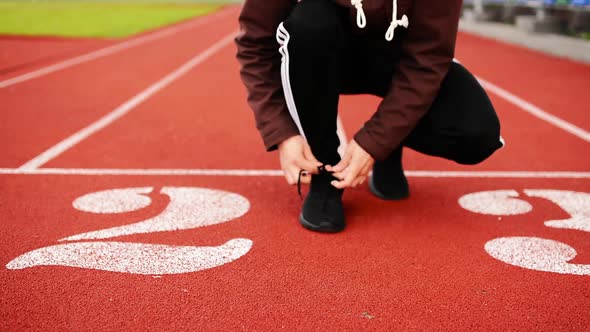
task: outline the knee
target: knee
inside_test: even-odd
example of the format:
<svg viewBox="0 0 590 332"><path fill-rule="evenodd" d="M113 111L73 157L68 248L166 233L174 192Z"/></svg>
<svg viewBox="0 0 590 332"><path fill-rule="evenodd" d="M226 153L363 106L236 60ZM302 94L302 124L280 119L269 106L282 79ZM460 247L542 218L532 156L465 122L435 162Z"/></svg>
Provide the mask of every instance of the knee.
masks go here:
<svg viewBox="0 0 590 332"><path fill-rule="evenodd" d="M284 23L284 26L289 35L289 48L293 47L305 49L331 49L341 46L344 39L344 30L340 9L330 1L308 1L303 1L298 4Z"/></svg>
<svg viewBox="0 0 590 332"><path fill-rule="evenodd" d="M497 150L504 146L504 142L500 135L499 131L471 133L462 138L461 142L457 148L454 160L455 161L460 164L467 165L473 165L481 163L488 158Z"/></svg>

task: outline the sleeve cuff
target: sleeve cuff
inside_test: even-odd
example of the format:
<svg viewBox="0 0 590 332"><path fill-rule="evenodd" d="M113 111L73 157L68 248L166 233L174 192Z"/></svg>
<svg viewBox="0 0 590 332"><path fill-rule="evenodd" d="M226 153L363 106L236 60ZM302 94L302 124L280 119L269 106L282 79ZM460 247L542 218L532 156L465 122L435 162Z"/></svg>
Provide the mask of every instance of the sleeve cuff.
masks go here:
<svg viewBox="0 0 590 332"><path fill-rule="evenodd" d="M365 128L361 128L355 135L354 138L355 141L376 160L380 161L384 160L388 157L392 150L386 147L380 145L376 143L374 139L371 137L370 133L367 132Z"/></svg>
<svg viewBox="0 0 590 332"><path fill-rule="evenodd" d="M267 151L273 151L277 149L279 144L285 140L289 138L300 134L297 129L290 117L286 119L282 119L270 130L261 130L262 138Z"/></svg>

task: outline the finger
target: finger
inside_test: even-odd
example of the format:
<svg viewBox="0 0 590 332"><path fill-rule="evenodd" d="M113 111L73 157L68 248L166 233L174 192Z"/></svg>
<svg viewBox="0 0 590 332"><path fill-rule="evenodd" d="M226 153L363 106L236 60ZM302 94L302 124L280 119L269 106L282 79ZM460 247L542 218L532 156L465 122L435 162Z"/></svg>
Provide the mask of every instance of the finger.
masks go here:
<svg viewBox="0 0 590 332"><path fill-rule="evenodd" d="M342 189L346 188L351 186L354 179L355 179L354 170L350 169L341 181L335 181L337 180L332 181L332 185L337 188Z"/></svg>
<svg viewBox="0 0 590 332"><path fill-rule="evenodd" d="M354 187L358 187L356 186L363 184L366 178L367 177L363 175L359 175L353 182L352 185Z"/></svg>
<svg viewBox="0 0 590 332"><path fill-rule="evenodd" d="M351 180L349 179L345 179L341 181L337 181L335 180L331 182L331 185L339 189L343 189L351 186Z"/></svg>
<svg viewBox="0 0 590 332"><path fill-rule="evenodd" d="M302 174L301 179L301 184L310 184L312 176L309 174Z"/></svg>
<svg viewBox="0 0 590 332"><path fill-rule="evenodd" d="M289 175L291 180L292 181L288 183L291 185L295 185L298 183L299 179L299 174L300 170L298 167L294 166L293 166L288 169L288 171Z"/></svg>
<svg viewBox="0 0 590 332"><path fill-rule="evenodd" d="M363 167L358 173L356 177L353 181L352 186L355 187L364 183L369 173L372 168L372 166L371 164L367 164L363 166Z"/></svg>
<svg viewBox="0 0 590 332"><path fill-rule="evenodd" d="M311 174L317 174L318 172L318 167L316 163L312 161L308 160L304 158L299 158L295 163L295 164L298 168L307 172Z"/></svg>
<svg viewBox="0 0 590 332"><path fill-rule="evenodd" d="M340 186L349 187L351 187L354 183L354 182L359 175L359 170L360 172L361 166L354 160L352 160L348 167L347 167L345 171L340 174L344 176L344 180L340 181ZM336 187L339 188L343 188L341 187Z"/></svg>
<svg viewBox="0 0 590 332"><path fill-rule="evenodd" d="M346 168L347 168L350 163L352 160L352 154L349 149L347 149L344 154L340 162L334 166L330 165L326 165L326 169L330 172L335 172L333 173L341 172Z"/></svg>
<svg viewBox="0 0 590 332"><path fill-rule="evenodd" d="M346 169L341 172L337 172L332 174L332 175L340 180L344 180L344 179L346 176L348 172L347 173L348 168Z"/></svg>
<svg viewBox="0 0 590 332"><path fill-rule="evenodd" d="M290 172L286 170L283 170L284 177L288 184L290 185L294 184L293 183L292 177Z"/></svg>
<svg viewBox="0 0 590 332"><path fill-rule="evenodd" d="M328 165L326 167L327 170L331 172L337 173L341 172L348 167L350 163L352 158L349 156L345 155L342 159L338 164L334 166Z"/></svg>
<svg viewBox="0 0 590 332"><path fill-rule="evenodd" d="M372 165L370 164L366 164L359 173L359 175L361 175L365 177L367 177L372 168Z"/></svg>

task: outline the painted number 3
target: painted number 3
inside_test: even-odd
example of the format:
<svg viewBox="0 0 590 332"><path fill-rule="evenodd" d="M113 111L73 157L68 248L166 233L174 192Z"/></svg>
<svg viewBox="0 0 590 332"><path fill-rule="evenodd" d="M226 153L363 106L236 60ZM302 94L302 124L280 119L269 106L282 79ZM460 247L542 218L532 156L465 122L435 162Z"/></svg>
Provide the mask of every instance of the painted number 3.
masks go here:
<svg viewBox="0 0 590 332"><path fill-rule="evenodd" d="M250 207L249 201L238 194L202 188L182 187L164 187L161 192L170 198L168 206L158 215L149 219L127 225L74 235L60 240L67 243L40 248L21 255L8 263L6 267L10 269L22 269L44 265L77 267L109 271L152 275L186 273L208 269L224 265L241 257L249 251L252 245L252 240L240 238L231 240L222 245L214 247L189 246L103 241L87 241L106 239L127 235L168 231L186 230L223 223L238 218L247 213ZM149 206L151 202L149 195L154 189L150 187L115 189L91 193L77 198L73 203L74 208L81 211L100 214L111 214L135 211Z"/></svg>
<svg viewBox="0 0 590 332"><path fill-rule="evenodd" d="M554 240L545 239L534 237L504 237L491 240L485 244L485 251L494 258L509 264L533 270L565 274L582 275L590 275L590 264L573 264L568 262L576 257L577 253L575 249L568 245ZM553 228L574 230L590 232L590 194L579 192L556 190L524 190L525 194L530 197L547 199L557 205L570 215L569 219L544 221L545 226ZM463 196L459 200L460 205L471 212L488 215L505 216L526 214L533 209L532 205L519 197L519 192L512 190L498 190L474 193Z"/></svg>

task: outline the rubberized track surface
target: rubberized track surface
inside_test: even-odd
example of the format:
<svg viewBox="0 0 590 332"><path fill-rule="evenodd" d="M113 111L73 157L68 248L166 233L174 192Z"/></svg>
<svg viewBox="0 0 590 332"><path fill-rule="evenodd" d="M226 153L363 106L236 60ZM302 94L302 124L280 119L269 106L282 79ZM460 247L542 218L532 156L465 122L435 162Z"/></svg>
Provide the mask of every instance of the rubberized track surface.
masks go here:
<svg viewBox="0 0 590 332"><path fill-rule="evenodd" d="M461 33L456 54L462 63L483 80L501 117L507 146L482 165L469 168L407 151L405 158L413 197L403 202L384 202L372 197L366 188L346 191L345 198L349 228L337 235L316 234L302 229L296 221L301 203L294 188L284 185L275 155L264 152L245 100L231 39L236 29L237 7L229 8L169 35L31 79L0 88L1 125L0 214L2 222L0 249L0 330L365 330L588 330L590 323L590 156L587 82L590 67ZM367 96L343 97L341 115L346 131L351 135L371 113L378 100ZM0 81L9 80L49 64L0 72ZM80 134L81 130L114 111L122 115ZM531 107L558 118L561 122L531 115ZM69 145L58 145L76 132Z"/></svg>

